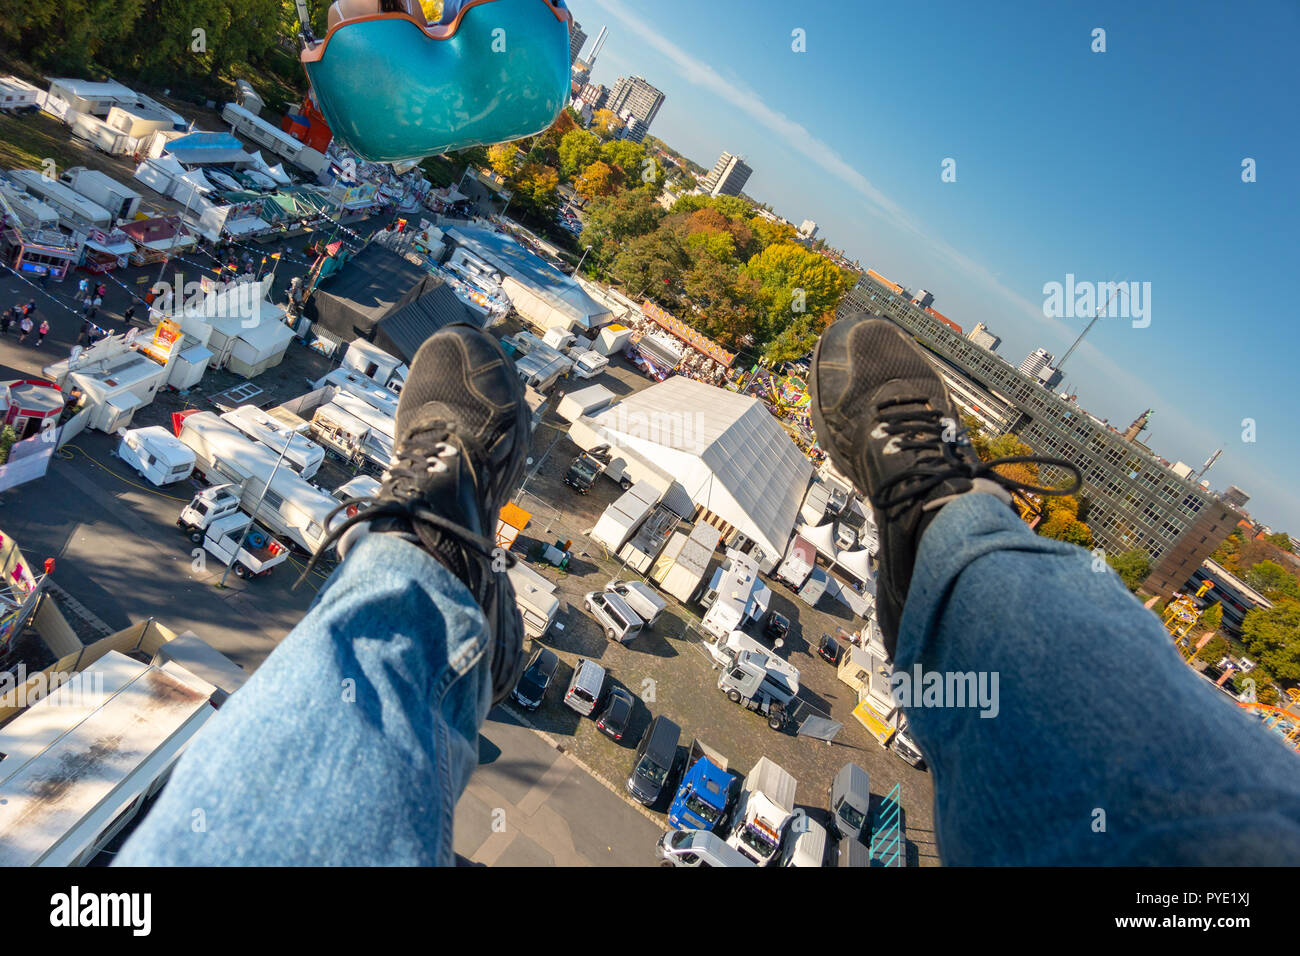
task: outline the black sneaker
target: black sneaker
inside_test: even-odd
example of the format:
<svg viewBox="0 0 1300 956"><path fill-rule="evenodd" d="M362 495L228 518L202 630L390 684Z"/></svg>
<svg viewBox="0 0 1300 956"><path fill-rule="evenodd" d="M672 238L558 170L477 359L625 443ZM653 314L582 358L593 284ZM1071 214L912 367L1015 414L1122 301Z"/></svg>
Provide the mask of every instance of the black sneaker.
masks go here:
<svg viewBox="0 0 1300 956"><path fill-rule="evenodd" d="M1010 490L1047 494L1070 494L1079 489L1081 476L1075 466L1063 460L1034 456L1019 456L986 463L980 460L938 373L913 339L888 320L861 313L834 322L820 338L810 366L811 416L819 441L834 463L872 502L879 538L877 597L877 620L891 659L896 649L898 629L907 596L920 539L940 507L955 496L973 491L991 493L1010 505ZM1077 479L1070 489L1049 489L1021 484L993 470L995 464L1031 461L1072 470Z"/></svg>
<svg viewBox="0 0 1300 956"><path fill-rule="evenodd" d="M419 348L403 388L397 410L395 460L383 476L379 493L354 515L333 526L312 562L337 541L340 559L365 531L399 534L424 548L466 584L485 614L492 639L491 666L494 704L503 701L518 680L522 659L523 628L507 570L515 558L494 543L498 512L519 484L530 443L530 416L514 366L496 341L473 325L455 324L439 330Z"/></svg>

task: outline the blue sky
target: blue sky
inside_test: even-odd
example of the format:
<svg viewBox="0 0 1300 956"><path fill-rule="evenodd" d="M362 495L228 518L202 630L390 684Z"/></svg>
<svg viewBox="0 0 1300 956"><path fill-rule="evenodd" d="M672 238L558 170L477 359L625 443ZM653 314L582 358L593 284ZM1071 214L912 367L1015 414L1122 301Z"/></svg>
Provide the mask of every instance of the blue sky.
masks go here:
<svg viewBox="0 0 1300 956"><path fill-rule="evenodd" d="M1294 298L1300 215L1300 136L1296 129L1300 6L1290 0L1242 3L879 3L662 0L652 11L626 0L571 0L570 7L591 38L606 24L610 34L592 77L610 87L619 75L640 74L667 94L651 132L707 168L723 150L743 155L755 170L745 190L794 222L811 217L831 244L906 287L932 290L936 308L968 330L981 320L1004 339L998 353L1015 364L1040 345L1061 357L1087 320L1043 316L1045 282L1125 280L1150 283L1150 325L1139 329L1127 318L1103 318L1070 359L1065 384L1086 408L1122 429L1148 407L1156 410L1144 439L1158 454L1199 467L1216 447L1224 454L1207 476L1216 489L1235 483L1253 496L1247 508L1262 521L1300 537L1300 499L1294 493L1300 441L1292 416L1300 342ZM1257 182L1242 182L1242 160L1255 159ZM1091 52L1097 27L1105 29L1106 52ZM941 166L955 160L956 182L941 182ZM807 52L792 51L795 29L803 30ZM1243 441L1245 418L1253 420L1255 441Z"/></svg>

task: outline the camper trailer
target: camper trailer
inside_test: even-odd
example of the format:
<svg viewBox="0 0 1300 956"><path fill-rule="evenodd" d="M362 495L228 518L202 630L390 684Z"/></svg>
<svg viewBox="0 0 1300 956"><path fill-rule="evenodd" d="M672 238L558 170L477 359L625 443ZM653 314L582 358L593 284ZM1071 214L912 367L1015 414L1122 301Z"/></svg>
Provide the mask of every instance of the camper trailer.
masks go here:
<svg viewBox="0 0 1300 956"><path fill-rule="evenodd" d="M188 478L195 466L195 455L191 449L161 426L150 426L124 431L116 453L120 459L133 468L153 485L161 487Z"/></svg>
<svg viewBox="0 0 1300 956"><path fill-rule="evenodd" d="M60 180L81 195L109 211L115 221L128 220L134 217L142 197L137 193L101 172L83 167L71 167L60 176Z"/></svg>
<svg viewBox="0 0 1300 956"><path fill-rule="evenodd" d="M186 416L181 423L179 438L195 452L197 470L211 483L229 482L238 489L241 507L250 512L256 509L256 519L264 523L276 534L290 539L309 552L314 552L326 536L328 518L339 503L328 494L312 486L287 467L277 468L278 455L266 446L254 441L213 412L195 412Z"/></svg>
<svg viewBox="0 0 1300 956"><path fill-rule="evenodd" d="M534 640L543 637L557 618L560 608L560 599L555 595L556 585L534 570L522 561L517 561L507 572L514 589L516 604L522 619L525 633Z"/></svg>
<svg viewBox="0 0 1300 956"><path fill-rule="evenodd" d="M50 206L59 214L59 224L72 231L86 231L91 228L110 230L113 225L113 216L109 211L62 183L45 177L39 172L29 169L17 169L7 173L11 180L29 194Z"/></svg>
<svg viewBox="0 0 1300 956"><path fill-rule="evenodd" d="M284 452L284 461L305 479L309 479L315 475L324 459L324 450L305 436L296 433L254 405L244 405L221 415L223 419L247 436L269 447L277 454Z"/></svg>

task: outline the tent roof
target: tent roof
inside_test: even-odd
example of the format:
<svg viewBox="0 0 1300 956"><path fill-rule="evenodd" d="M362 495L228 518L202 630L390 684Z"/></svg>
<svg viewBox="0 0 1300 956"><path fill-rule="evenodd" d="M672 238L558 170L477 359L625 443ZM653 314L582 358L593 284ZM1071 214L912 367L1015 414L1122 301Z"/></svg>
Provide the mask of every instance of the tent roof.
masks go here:
<svg viewBox="0 0 1300 956"><path fill-rule="evenodd" d="M382 246L370 244L345 263L341 269L322 281L309 300L306 309L307 317L344 341L360 338L372 342L409 363L422 343L437 330L454 322L470 322L481 325L481 317L467 309L443 281Z"/></svg>
<svg viewBox="0 0 1300 956"><path fill-rule="evenodd" d="M609 322L613 317L610 309L593 299L571 278L553 267L512 238L481 227L458 225L445 229L444 233L458 245L473 253L496 269L520 282L553 305L580 317L585 328L594 329Z"/></svg>
<svg viewBox="0 0 1300 956"><path fill-rule="evenodd" d="M760 544L769 558L783 556L813 468L760 401L678 375L634 394L591 418L628 447L674 476L695 504L707 508Z"/></svg>

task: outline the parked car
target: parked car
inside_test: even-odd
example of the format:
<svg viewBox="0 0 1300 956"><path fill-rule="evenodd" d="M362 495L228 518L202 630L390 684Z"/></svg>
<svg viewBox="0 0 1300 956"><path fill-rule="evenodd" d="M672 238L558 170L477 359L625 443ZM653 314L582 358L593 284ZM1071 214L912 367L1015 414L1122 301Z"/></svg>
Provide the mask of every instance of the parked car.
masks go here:
<svg viewBox="0 0 1300 956"><path fill-rule="evenodd" d="M610 689L605 705L597 722L597 728L616 741L621 741L634 712L635 702L630 692L620 686Z"/></svg>
<svg viewBox="0 0 1300 956"><path fill-rule="evenodd" d="M526 709L535 710L541 705L558 668L559 658L554 652L547 648L542 647L535 652L512 692L512 698Z"/></svg>
<svg viewBox="0 0 1300 956"><path fill-rule="evenodd" d="M829 663L837 666L843 651L843 650L837 639L830 635L823 635L819 643L817 650L818 654Z"/></svg>
<svg viewBox="0 0 1300 956"><path fill-rule="evenodd" d="M791 625L789 619L775 611L770 611L763 626L763 636L771 641L783 640L787 637Z"/></svg>
<svg viewBox="0 0 1300 956"><path fill-rule="evenodd" d="M579 658L564 697L565 704L584 716L591 715L602 695L606 670L597 662L587 659Z"/></svg>
<svg viewBox="0 0 1300 956"><path fill-rule="evenodd" d="M662 715L655 718L647 728L637 748L633 772L626 782L626 789L639 802L646 806L653 806L658 800L672 772L677 760L677 747L680 736L680 728L674 721Z"/></svg>
<svg viewBox="0 0 1300 956"><path fill-rule="evenodd" d="M608 591L592 591L584 595L584 604L604 631L608 639L627 644L639 634L643 626L643 620L629 606L619 594Z"/></svg>

